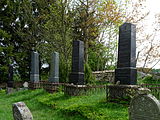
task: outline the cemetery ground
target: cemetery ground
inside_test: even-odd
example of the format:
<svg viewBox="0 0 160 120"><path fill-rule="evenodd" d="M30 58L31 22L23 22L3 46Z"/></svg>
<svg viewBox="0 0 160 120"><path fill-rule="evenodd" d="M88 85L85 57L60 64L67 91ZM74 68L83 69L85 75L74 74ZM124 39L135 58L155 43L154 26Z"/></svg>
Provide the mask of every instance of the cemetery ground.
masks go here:
<svg viewBox="0 0 160 120"><path fill-rule="evenodd" d="M106 98L105 91L93 95L87 96L75 96L71 97L69 96L65 96L63 92L60 92L52 94L48 93L41 89L37 89L39 90L29 90L21 91L8 95L6 94L4 90L0 90L0 120L13 120L12 109L12 105L13 103L21 101L25 102L28 107L31 111L33 115L34 120L127 120L128 118L128 106L127 104L123 104L111 102L106 102Z"/></svg>

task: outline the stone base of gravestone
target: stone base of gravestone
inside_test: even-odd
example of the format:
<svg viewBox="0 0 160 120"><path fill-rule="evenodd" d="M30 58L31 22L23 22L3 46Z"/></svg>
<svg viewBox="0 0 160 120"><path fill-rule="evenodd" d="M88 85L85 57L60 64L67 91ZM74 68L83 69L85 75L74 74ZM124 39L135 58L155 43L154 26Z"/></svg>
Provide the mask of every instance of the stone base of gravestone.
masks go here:
<svg viewBox="0 0 160 120"><path fill-rule="evenodd" d="M106 88L106 92L107 100L111 101L115 99L122 99L131 98L129 97L133 96L138 93L138 91L140 87L136 85L107 85Z"/></svg>
<svg viewBox="0 0 160 120"><path fill-rule="evenodd" d="M6 94L11 94L15 92L15 89L10 87L7 87L6 90Z"/></svg>
<svg viewBox="0 0 160 120"><path fill-rule="evenodd" d="M12 107L14 120L33 120L33 117L29 109L25 104L24 102L16 102L18 103L14 103Z"/></svg>
<svg viewBox="0 0 160 120"><path fill-rule="evenodd" d="M65 85L64 86L64 93L65 95L74 96L86 95L88 88L86 85L77 85L67 84Z"/></svg>
<svg viewBox="0 0 160 120"><path fill-rule="evenodd" d="M44 82L43 85L43 87L47 92L52 93L59 91L60 87L64 84L62 83L56 83L48 82Z"/></svg>
<svg viewBox="0 0 160 120"><path fill-rule="evenodd" d="M70 83L72 84L73 83L75 85L84 85L84 73L80 72L72 72L70 75Z"/></svg>
<svg viewBox="0 0 160 120"><path fill-rule="evenodd" d="M156 99L153 95L149 94L140 94L136 96L131 100L131 102L129 108L129 120L160 120L160 101Z"/></svg>
<svg viewBox="0 0 160 120"><path fill-rule="evenodd" d="M28 88L16 88L16 91L21 91L28 90Z"/></svg>
<svg viewBox="0 0 160 120"><path fill-rule="evenodd" d="M130 85L136 85L137 81L137 69L135 68L117 68L115 71L115 82L119 81L121 83L119 84Z"/></svg>
<svg viewBox="0 0 160 120"><path fill-rule="evenodd" d="M29 89L37 89L41 88L41 86L40 82L35 82L37 83L33 82L29 82L28 85Z"/></svg>
<svg viewBox="0 0 160 120"><path fill-rule="evenodd" d="M104 85L78 85L68 84L64 84L64 93L65 95L74 96L89 95L95 94L98 93L104 93L105 89L106 91L106 86Z"/></svg>

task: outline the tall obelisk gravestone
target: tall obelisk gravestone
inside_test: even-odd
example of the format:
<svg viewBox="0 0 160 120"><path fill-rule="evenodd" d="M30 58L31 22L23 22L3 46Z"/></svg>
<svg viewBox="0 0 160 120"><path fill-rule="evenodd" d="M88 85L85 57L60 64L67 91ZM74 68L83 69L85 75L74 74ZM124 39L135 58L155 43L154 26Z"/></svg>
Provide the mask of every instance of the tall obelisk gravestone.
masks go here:
<svg viewBox="0 0 160 120"><path fill-rule="evenodd" d="M13 78L13 65L10 64L8 68L8 78L7 87L13 88L13 81L14 83Z"/></svg>
<svg viewBox="0 0 160 120"><path fill-rule="evenodd" d="M135 85L137 82L137 78L136 61L136 26L130 23L124 23L121 27L120 25L119 33L119 37L118 54L118 58L117 69L115 71L115 82L120 81L120 84L133 85Z"/></svg>
<svg viewBox="0 0 160 120"><path fill-rule="evenodd" d="M53 54L52 52L52 57L50 67L50 73L49 82L52 82L59 83L59 53L55 52Z"/></svg>
<svg viewBox="0 0 160 120"><path fill-rule="evenodd" d="M30 77L30 81L35 83L38 82L39 82L39 54L36 52L32 52L31 55L31 68Z"/></svg>
<svg viewBox="0 0 160 120"><path fill-rule="evenodd" d="M84 83L84 45L83 41L73 41L73 45L72 56L72 71L70 75L70 83L72 83L76 85L83 85Z"/></svg>

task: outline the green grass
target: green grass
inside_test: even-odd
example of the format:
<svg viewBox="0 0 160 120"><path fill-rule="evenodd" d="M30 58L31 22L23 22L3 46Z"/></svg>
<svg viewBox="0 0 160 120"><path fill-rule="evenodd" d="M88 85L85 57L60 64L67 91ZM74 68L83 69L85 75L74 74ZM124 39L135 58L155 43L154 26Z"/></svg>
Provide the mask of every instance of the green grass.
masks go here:
<svg viewBox="0 0 160 120"><path fill-rule="evenodd" d="M25 102L31 111L35 120L128 120L128 106L125 106L121 104L106 102L105 93L101 93L94 95L86 96L82 96L72 97L66 96L61 92L56 93L54 94L50 94L46 92L43 90L36 90L32 91L30 90L28 91L23 91L8 95L6 95L4 91L0 91L0 120L13 120L12 113L12 104L16 102L22 101Z"/></svg>
<svg viewBox="0 0 160 120"><path fill-rule="evenodd" d="M160 79L156 79L158 80L154 79L154 77L152 76L147 76L142 79L138 80L138 84L160 84Z"/></svg>

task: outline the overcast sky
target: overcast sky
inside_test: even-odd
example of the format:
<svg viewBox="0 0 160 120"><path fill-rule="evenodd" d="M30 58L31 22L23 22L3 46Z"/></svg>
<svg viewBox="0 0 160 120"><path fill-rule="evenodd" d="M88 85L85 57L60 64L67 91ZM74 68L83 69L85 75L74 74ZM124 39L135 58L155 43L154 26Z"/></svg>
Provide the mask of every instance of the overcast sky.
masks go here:
<svg viewBox="0 0 160 120"><path fill-rule="evenodd" d="M147 4L147 6L151 12L152 14L159 13L160 13L160 0L146 0Z"/></svg>
<svg viewBox="0 0 160 120"><path fill-rule="evenodd" d="M153 22L155 22L155 16L156 14L160 14L160 0L146 0L146 9L143 10L149 11L149 15L145 18L147 20L143 21L142 25L143 24L144 24L146 28L145 27L144 32L149 33L153 33L153 27L155 27ZM160 44L160 30L157 34L157 35L154 40L154 43L157 42L155 43ZM143 63L139 62L138 64L137 62L137 67L142 67ZM151 63L149 63L147 67L152 67L155 63L153 62ZM160 69L160 61L159 64L158 64L153 68L156 68ZM145 44L147 44L145 43L144 43L141 45L143 46L143 44ZM144 48L146 46L144 45ZM158 62L158 59L157 60Z"/></svg>

